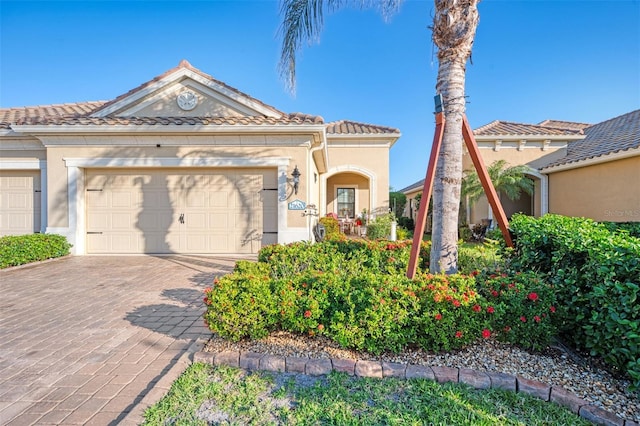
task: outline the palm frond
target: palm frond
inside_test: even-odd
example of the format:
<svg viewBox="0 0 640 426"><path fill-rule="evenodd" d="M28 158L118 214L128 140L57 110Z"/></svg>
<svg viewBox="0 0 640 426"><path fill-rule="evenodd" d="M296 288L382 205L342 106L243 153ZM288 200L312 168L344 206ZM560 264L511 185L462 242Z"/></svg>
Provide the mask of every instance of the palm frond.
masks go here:
<svg viewBox="0 0 640 426"><path fill-rule="evenodd" d="M303 44L313 44L318 42L323 28L325 12L333 12L343 7L350 2L346 0L281 0L280 11L283 20L279 29L279 35L282 39L282 45L278 71L287 88L291 93L295 94L296 82L296 56ZM359 3L362 8L369 7L374 7L380 10L382 16L386 19L398 10L402 0L361 0Z"/></svg>

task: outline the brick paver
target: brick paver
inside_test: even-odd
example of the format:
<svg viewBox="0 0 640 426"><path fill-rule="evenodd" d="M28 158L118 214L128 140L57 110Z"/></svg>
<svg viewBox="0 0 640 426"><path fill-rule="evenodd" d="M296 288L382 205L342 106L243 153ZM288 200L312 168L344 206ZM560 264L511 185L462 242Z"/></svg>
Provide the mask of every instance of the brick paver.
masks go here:
<svg viewBox="0 0 640 426"><path fill-rule="evenodd" d="M193 256L154 257L148 256L114 257L78 256L16 269L0 271L0 424L26 425L35 424L117 424L153 387L198 337L210 334L201 321L203 289L211 284L213 278L231 271L236 259Z"/></svg>

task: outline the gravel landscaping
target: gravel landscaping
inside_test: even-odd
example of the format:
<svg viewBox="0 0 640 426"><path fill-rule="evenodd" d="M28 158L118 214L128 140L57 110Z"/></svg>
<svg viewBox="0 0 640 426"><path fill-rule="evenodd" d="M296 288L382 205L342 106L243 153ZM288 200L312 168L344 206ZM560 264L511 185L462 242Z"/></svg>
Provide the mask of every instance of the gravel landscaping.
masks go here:
<svg viewBox="0 0 640 426"><path fill-rule="evenodd" d="M625 419L640 422L640 395L628 391L629 381L617 379L606 371L589 364L585 359L560 345L549 348L542 353L531 353L491 339L478 343L465 349L439 354L428 353L420 349L402 352L398 354L386 353L376 356L371 354L343 349L331 340L321 337L310 337L295 335L285 332L278 332L258 341L245 340L236 343L214 336L207 342L204 351L219 352L227 350L246 351L282 356L316 358L336 358L383 361L421 365L466 368L482 371L502 372L542 382L550 385L561 386L578 396Z"/></svg>

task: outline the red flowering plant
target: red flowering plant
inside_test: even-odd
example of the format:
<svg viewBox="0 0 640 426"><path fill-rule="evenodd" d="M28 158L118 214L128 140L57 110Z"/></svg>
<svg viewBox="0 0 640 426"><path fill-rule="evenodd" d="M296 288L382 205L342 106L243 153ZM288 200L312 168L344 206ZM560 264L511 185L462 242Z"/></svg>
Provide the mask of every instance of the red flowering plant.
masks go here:
<svg viewBox="0 0 640 426"><path fill-rule="evenodd" d="M557 320L555 315L557 304L552 286L546 283L540 275L534 272L506 272L495 271L479 273L476 278L479 292L489 301L492 314L489 316L496 339L512 343L525 348L539 350L545 348L557 333Z"/></svg>
<svg viewBox="0 0 640 426"><path fill-rule="evenodd" d="M416 320L417 342L424 350L446 350L463 347L483 337L487 338L487 333L491 333L490 328L488 308L495 309L487 304L486 300L477 293L473 275L443 275L421 274L414 282L417 287L416 294L419 299L420 305L419 316Z"/></svg>
<svg viewBox="0 0 640 426"><path fill-rule="evenodd" d="M326 274L310 271L294 276L287 279L273 280L272 285L274 294L277 298L277 316L279 326L285 330L312 335L325 332L324 326L317 327L323 323L323 315L329 304L328 299L329 290L336 285L336 277L331 274Z"/></svg>

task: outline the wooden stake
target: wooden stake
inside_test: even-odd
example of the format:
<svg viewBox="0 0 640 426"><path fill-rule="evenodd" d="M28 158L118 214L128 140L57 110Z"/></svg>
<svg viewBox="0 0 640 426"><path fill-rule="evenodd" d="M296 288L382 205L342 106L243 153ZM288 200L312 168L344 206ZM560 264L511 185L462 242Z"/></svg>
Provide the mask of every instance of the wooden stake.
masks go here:
<svg viewBox="0 0 640 426"><path fill-rule="evenodd" d="M466 114L463 117L463 137L467 148L490 205L497 220L507 246L513 247L513 243L508 228L508 222L504 210L498 197L485 165L480 154L477 143L467 120Z"/></svg>
<svg viewBox="0 0 640 426"><path fill-rule="evenodd" d="M431 195L437 162L443 136L445 120L443 112L438 112L436 115L436 127L428 166L424 182L422 194L414 231L413 242L406 276L412 280L416 273L419 254L427 218L428 208Z"/></svg>

